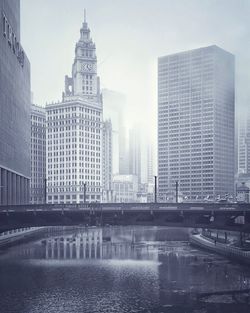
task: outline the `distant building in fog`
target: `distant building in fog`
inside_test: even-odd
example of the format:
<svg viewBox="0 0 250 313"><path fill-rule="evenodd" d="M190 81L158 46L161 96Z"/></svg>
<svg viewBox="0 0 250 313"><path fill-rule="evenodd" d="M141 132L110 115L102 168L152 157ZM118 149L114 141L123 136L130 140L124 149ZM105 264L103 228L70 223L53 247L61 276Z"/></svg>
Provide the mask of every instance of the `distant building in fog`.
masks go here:
<svg viewBox="0 0 250 313"><path fill-rule="evenodd" d="M80 38L75 47L75 55L71 77L65 76L65 91L61 102L48 104L46 107L47 117L47 144L46 148L47 158L47 199L49 203L84 203L84 185L86 182L86 202L100 202L102 194L102 163L101 154L102 146L101 139L102 123L103 119L102 114L102 98L100 92L100 82L97 73L97 68L96 47L90 36L90 30L85 18L80 31Z"/></svg>
<svg viewBox="0 0 250 313"><path fill-rule="evenodd" d="M21 204L25 204L29 202L30 168L30 97L31 93L30 88L30 63L20 43L20 0L14 0L10 1L4 0L0 0L0 13L1 17L0 30L0 205Z"/></svg>
<svg viewBox="0 0 250 313"><path fill-rule="evenodd" d="M242 120L238 121L238 174L246 174L247 172L247 124L246 119L240 119Z"/></svg>
<svg viewBox="0 0 250 313"><path fill-rule="evenodd" d="M136 129L130 129L129 134L129 161L128 159L129 165L129 174L132 175L136 175L138 179L138 184L142 183L141 182L141 144L139 131Z"/></svg>
<svg viewBox="0 0 250 313"><path fill-rule="evenodd" d="M115 202L120 202L124 203L131 202L136 202L137 200L138 186L138 179L136 175L115 175L113 176L113 180L114 192Z"/></svg>
<svg viewBox="0 0 250 313"><path fill-rule="evenodd" d="M246 150L246 173L250 175L250 112L247 117L246 124L246 133L245 138Z"/></svg>
<svg viewBox="0 0 250 313"><path fill-rule="evenodd" d="M112 169L113 174L121 173L122 174L128 174L127 149L126 134L126 130L124 126L124 117L123 113L126 102L126 97L122 94L118 92L112 90L106 89L102 89L103 102L104 104L103 111L103 115L104 119L111 119L113 134L112 138L113 144L113 171Z"/></svg>
<svg viewBox="0 0 250 313"><path fill-rule="evenodd" d="M150 184L154 184L153 165L154 167L153 156L153 146L152 144L148 144L147 149L147 183Z"/></svg>
<svg viewBox="0 0 250 313"><path fill-rule="evenodd" d="M250 112L248 111L244 116L238 120L238 173L236 183L239 188L243 182L247 185L246 186L250 187Z"/></svg>
<svg viewBox="0 0 250 313"><path fill-rule="evenodd" d="M175 182L179 181L180 191L184 197L203 200L206 196L215 199L217 195L234 194L234 94L235 90L234 83L234 56L228 52L216 46L207 47L165 56L158 59L158 164L159 186L159 197L164 199L173 190Z"/></svg>
<svg viewBox="0 0 250 313"><path fill-rule="evenodd" d="M32 104L31 109L31 169L30 192L30 201L32 204L39 203L45 203L46 173L46 112L44 108Z"/></svg>
<svg viewBox="0 0 250 313"><path fill-rule="evenodd" d="M129 155L127 139L126 128L125 126L121 126L119 132L119 174L123 175L127 175L129 172Z"/></svg>
<svg viewBox="0 0 250 313"><path fill-rule="evenodd" d="M105 202L111 202L113 201L113 197L112 170L112 157L113 159L112 150L112 124L110 119L106 120L103 124L102 137L103 135L102 143L103 147L102 152L103 150L102 161L103 159L102 169L103 173L102 174L103 183L102 184L103 190L103 194L102 201Z"/></svg>

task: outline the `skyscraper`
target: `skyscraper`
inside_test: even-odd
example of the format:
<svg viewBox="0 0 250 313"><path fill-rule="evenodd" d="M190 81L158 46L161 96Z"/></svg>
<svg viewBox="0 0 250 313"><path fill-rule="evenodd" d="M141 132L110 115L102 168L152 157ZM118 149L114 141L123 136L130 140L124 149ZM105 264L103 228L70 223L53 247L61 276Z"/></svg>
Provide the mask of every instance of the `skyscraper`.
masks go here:
<svg viewBox="0 0 250 313"><path fill-rule="evenodd" d="M46 149L47 157L47 179L48 197L47 199L49 203L80 203L84 201L84 184L86 184L86 202L100 202L102 193L102 168L102 146L101 142L102 138L101 130L103 117L102 114L102 98L100 92L100 81L97 75L97 68L96 47L90 36L90 30L84 16L84 21L80 30L80 38L75 47L75 55L71 77L65 76L65 91L61 102L48 104L46 107L47 117L47 145Z"/></svg>
<svg viewBox="0 0 250 313"><path fill-rule="evenodd" d="M0 13L1 17L0 30L0 205L17 204L29 203L30 165L30 70L30 66L29 61L20 43L20 0L14 0L10 1L4 0L0 0Z"/></svg>
<svg viewBox="0 0 250 313"><path fill-rule="evenodd" d="M129 134L129 174L132 175L136 175L138 180L138 184L142 183L141 182L141 146L139 130L135 129L130 129Z"/></svg>
<svg viewBox="0 0 250 313"><path fill-rule="evenodd" d="M245 139L246 151L246 172L249 176L250 174L250 114L249 112L246 120L246 135Z"/></svg>
<svg viewBox="0 0 250 313"><path fill-rule="evenodd" d="M126 104L126 97L122 94L118 92L111 90L107 89L103 89L102 92L103 100L105 104L103 109L103 113L104 119L111 119L113 133L112 137L113 157L113 174L122 173L124 174L128 172L126 138L124 123L124 116L123 111Z"/></svg>
<svg viewBox="0 0 250 313"><path fill-rule="evenodd" d="M238 122L238 146L238 174L243 173L244 175L247 171L247 149L246 136L247 132L246 125L246 119L241 118Z"/></svg>
<svg viewBox="0 0 250 313"><path fill-rule="evenodd" d="M147 147L147 183L150 184L154 184L154 179L153 170L154 172L153 165L153 147L151 143L149 143Z"/></svg>
<svg viewBox="0 0 250 313"><path fill-rule="evenodd" d="M31 108L31 170L30 193L30 202L35 204L36 203L45 203L46 173L46 114L45 109L36 105L32 105Z"/></svg>
<svg viewBox="0 0 250 313"><path fill-rule="evenodd" d="M228 52L216 46L207 47L161 57L158 60L158 164L159 186L159 196L163 199L170 195L176 181L179 181L180 191L185 197L193 199L215 198L217 195L234 194L234 85L234 56Z"/></svg>

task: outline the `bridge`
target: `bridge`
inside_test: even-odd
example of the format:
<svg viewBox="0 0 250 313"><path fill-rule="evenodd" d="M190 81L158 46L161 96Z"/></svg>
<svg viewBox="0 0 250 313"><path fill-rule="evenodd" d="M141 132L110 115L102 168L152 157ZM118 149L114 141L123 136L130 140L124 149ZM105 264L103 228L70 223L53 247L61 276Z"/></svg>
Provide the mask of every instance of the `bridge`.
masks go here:
<svg viewBox="0 0 250 313"><path fill-rule="evenodd" d="M202 228L218 229L250 233L250 204L226 203L212 203L207 203L94 203L72 204L55 204L23 205L16 205L0 206L0 232L11 229L38 226L57 226L61 225L65 226L80 225L96 226L115 225L142 225Z"/></svg>

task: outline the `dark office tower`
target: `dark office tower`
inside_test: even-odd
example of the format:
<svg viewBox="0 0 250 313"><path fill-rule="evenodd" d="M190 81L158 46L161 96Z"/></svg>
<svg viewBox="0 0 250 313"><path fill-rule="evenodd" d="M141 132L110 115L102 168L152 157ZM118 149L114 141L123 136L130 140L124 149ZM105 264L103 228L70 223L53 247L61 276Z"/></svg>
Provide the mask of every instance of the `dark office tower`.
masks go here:
<svg viewBox="0 0 250 313"><path fill-rule="evenodd" d="M184 197L199 200L206 198L214 199L218 195L222 196L233 194L234 190L234 117L235 113L234 56L226 51L216 46L207 47L158 58L158 164L159 186L159 196L163 198L171 197L176 181L179 181L179 191Z"/></svg>
<svg viewBox="0 0 250 313"><path fill-rule="evenodd" d="M30 66L29 61L20 43L20 0L0 0L0 16L1 20L0 27L0 205L23 204L29 202L30 159Z"/></svg>

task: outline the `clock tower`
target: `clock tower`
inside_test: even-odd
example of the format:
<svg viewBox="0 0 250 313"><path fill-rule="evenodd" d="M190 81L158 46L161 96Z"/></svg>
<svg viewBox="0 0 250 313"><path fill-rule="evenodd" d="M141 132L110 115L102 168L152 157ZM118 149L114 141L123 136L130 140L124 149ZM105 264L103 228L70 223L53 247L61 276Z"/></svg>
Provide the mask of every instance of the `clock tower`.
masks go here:
<svg viewBox="0 0 250 313"><path fill-rule="evenodd" d="M47 203L73 203L98 202L102 201L103 192L102 183L102 157L103 148L102 141L103 113L102 98L100 93L99 78L97 75L97 62L95 45L90 36L90 30L86 21L86 14L84 11L84 21L80 30L80 37L75 47L75 55L72 67L72 77L65 76L65 89L61 102L50 103L46 105L47 124L46 141L46 149Z"/></svg>
<svg viewBox="0 0 250 313"><path fill-rule="evenodd" d="M84 21L80 30L80 38L75 47L75 55L74 62L72 68L72 78L65 76L65 96L81 96L93 101L98 102L100 101L100 87L99 78L97 75L97 66L96 49L95 44L90 36L90 30L86 21L86 12L84 9Z"/></svg>

